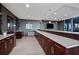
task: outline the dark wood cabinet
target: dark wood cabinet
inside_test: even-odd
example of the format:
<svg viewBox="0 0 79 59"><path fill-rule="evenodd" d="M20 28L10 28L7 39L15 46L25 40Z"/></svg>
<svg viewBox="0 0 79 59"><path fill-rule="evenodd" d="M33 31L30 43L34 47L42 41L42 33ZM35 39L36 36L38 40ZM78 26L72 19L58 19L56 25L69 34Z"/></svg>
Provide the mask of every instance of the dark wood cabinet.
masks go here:
<svg viewBox="0 0 79 59"><path fill-rule="evenodd" d="M12 43L12 39L11 38L7 38L7 53L10 53L13 47L12 45L14 45Z"/></svg>
<svg viewBox="0 0 79 59"><path fill-rule="evenodd" d="M63 46L56 42L55 42L52 40L41 34L37 32L35 32L35 36L37 39L39 43L47 55L79 55L79 47L67 48Z"/></svg>
<svg viewBox="0 0 79 59"><path fill-rule="evenodd" d="M47 43L48 53L50 55L54 55L54 42L50 40L47 39Z"/></svg>
<svg viewBox="0 0 79 59"><path fill-rule="evenodd" d="M1 40L0 41L0 55L6 55L10 53L14 47L16 42L15 43L14 35L11 36L6 38L5 38Z"/></svg>
<svg viewBox="0 0 79 59"><path fill-rule="evenodd" d="M4 41L4 45L2 42L0 45L0 55L5 55L6 53L7 46L6 45Z"/></svg>
<svg viewBox="0 0 79 59"><path fill-rule="evenodd" d="M64 48L57 44L55 44L54 49L54 54L57 55L65 55L66 54L66 50Z"/></svg>
<svg viewBox="0 0 79 59"><path fill-rule="evenodd" d="M16 32L15 35L16 35L16 39L21 39L23 36L23 32Z"/></svg>
<svg viewBox="0 0 79 59"><path fill-rule="evenodd" d="M55 54L54 53L54 48L53 50L54 46L54 42L50 40L48 40L48 38L44 36L39 33L35 32L35 36L37 39L39 43L47 55Z"/></svg>

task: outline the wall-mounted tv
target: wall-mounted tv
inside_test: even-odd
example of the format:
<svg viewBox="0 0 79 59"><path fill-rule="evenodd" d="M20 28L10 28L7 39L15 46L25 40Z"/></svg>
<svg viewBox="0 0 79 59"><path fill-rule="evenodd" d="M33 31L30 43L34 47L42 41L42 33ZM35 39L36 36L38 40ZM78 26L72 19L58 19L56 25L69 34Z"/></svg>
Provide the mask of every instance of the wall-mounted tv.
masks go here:
<svg viewBox="0 0 79 59"><path fill-rule="evenodd" d="M54 25L53 24L47 23L47 29L53 29Z"/></svg>

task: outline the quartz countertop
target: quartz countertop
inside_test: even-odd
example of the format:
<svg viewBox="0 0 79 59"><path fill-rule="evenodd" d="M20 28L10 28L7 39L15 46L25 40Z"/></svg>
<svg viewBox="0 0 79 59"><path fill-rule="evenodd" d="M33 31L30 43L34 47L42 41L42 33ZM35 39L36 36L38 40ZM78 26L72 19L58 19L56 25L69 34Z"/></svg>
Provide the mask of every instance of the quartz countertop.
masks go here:
<svg viewBox="0 0 79 59"><path fill-rule="evenodd" d="M5 35L0 35L0 40L1 40L10 36L15 35L13 34L6 34L8 35L3 36Z"/></svg>
<svg viewBox="0 0 79 59"><path fill-rule="evenodd" d="M58 32L67 33L79 35L79 32L75 32L65 31L56 30L50 29L42 29L40 30L52 31Z"/></svg>
<svg viewBox="0 0 79 59"><path fill-rule="evenodd" d="M79 41L77 40L72 39L61 36L53 34L50 33L37 30L35 31L41 34L54 41L63 46L67 48L71 48L74 47L79 46Z"/></svg>

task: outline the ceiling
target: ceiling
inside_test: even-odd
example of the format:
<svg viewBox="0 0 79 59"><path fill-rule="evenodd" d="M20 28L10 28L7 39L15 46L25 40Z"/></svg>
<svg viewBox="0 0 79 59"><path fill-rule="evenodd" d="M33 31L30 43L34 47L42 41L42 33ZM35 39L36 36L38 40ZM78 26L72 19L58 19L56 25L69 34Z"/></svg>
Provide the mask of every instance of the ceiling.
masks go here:
<svg viewBox="0 0 79 59"><path fill-rule="evenodd" d="M30 19L35 20L50 20L55 21L62 20L73 17L78 16L79 16L79 4L77 3L68 3L70 4L66 3L29 3L30 7L28 9L26 6L27 3L2 3L2 5L3 5L9 10L16 16L21 19L27 19L25 20L29 19L30 21Z"/></svg>

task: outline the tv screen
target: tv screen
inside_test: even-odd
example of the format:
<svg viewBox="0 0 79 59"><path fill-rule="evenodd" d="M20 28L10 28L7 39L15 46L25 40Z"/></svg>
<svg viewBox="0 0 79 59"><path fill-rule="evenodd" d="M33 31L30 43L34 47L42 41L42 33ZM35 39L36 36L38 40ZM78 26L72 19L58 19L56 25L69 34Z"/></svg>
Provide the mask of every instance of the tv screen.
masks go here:
<svg viewBox="0 0 79 59"><path fill-rule="evenodd" d="M49 24L48 22L47 27L47 29L50 29L54 27L53 24Z"/></svg>

